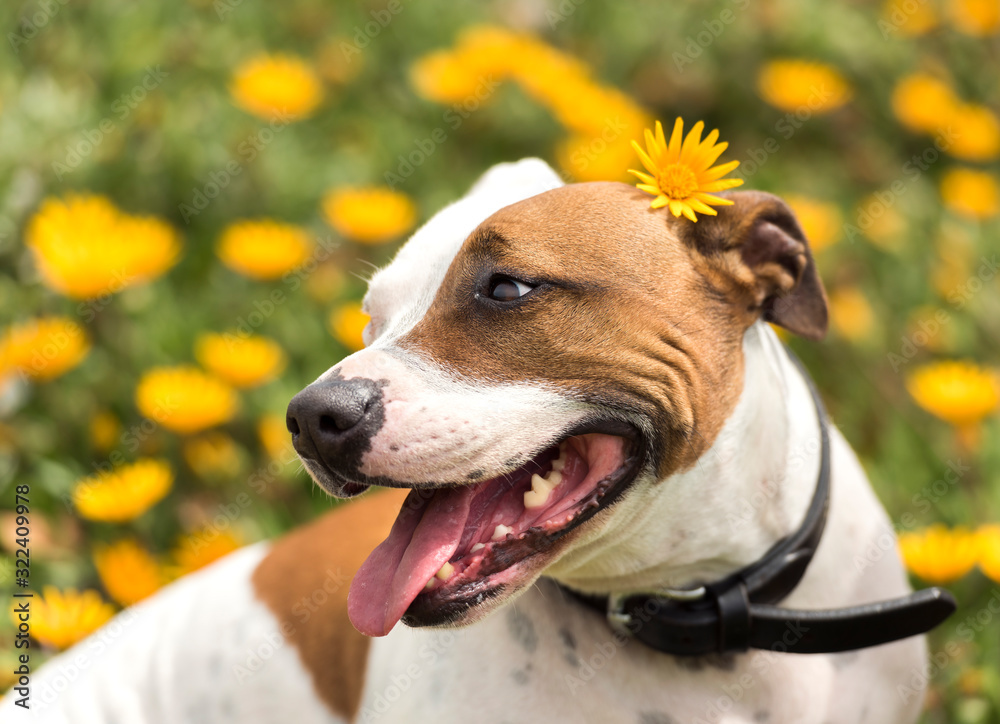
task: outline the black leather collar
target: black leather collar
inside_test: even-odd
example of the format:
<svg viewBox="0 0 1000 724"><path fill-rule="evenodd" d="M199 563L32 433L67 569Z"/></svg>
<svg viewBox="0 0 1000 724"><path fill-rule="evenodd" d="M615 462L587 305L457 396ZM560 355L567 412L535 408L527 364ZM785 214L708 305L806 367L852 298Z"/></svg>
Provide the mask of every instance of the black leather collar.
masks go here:
<svg viewBox="0 0 1000 724"><path fill-rule="evenodd" d="M697 656L718 653L743 652L751 648L797 653L832 653L879 645L930 631L955 611L956 602L949 592L935 587L890 600L837 609L795 610L775 606L796 588L811 561L824 530L829 504L830 482L830 447L827 417L818 392L798 359L789 352L811 391L818 418L821 437L820 469L814 495L799 530L776 543L761 559L722 580L692 590L600 597L570 592L587 605L606 614L611 628L633 637L656 650L677 656Z"/></svg>

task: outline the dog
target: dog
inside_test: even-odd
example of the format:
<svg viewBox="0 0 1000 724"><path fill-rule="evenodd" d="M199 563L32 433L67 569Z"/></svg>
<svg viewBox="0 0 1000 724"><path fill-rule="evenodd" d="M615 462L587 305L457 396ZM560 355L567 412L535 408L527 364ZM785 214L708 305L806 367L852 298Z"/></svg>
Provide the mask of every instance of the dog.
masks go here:
<svg viewBox="0 0 1000 724"><path fill-rule="evenodd" d="M712 585L761 560L805 526L815 542L779 597L782 610L851 607L908 595L910 588L894 546L878 546L893 529L847 442L825 419L808 381L770 325L816 341L827 331L827 301L806 239L790 209L776 197L754 191L729 192L731 204L695 223L650 208L648 195L621 183L565 184L546 164L530 159L494 167L461 199L437 213L368 284L366 347L334 365L290 401L287 420L296 450L316 484L338 499L367 494L274 542L249 546L166 588L32 674L32 722L200 722L630 722L636 724L699 722L913 722L922 708L925 641L920 635L874 633L889 642L852 651L852 633L884 626L846 626L826 643L829 653L786 654L810 639L810 619L795 619L765 647L739 622L751 603L743 583L723 590ZM651 645L662 608L717 594L721 613L703 635L724 637L736 650L713 643L693 656L667 653ZM622 604L643 593L652 622L644 632L639 604ZM6 722L21 714L9 694L0 710Z"/></svg>

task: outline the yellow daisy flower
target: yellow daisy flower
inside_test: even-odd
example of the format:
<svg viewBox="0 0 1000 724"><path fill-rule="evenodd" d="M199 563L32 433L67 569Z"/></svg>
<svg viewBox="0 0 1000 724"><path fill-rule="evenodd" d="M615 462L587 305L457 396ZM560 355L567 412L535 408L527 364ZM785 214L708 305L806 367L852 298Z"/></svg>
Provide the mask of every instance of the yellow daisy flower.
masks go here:
<svg viewBox="0 0 1000 724"><path fill-rule="evenodd" d="M93 556L96 567L103 586L110 597L123 607L133 605L153 594L164 585L165 579L161 567L150 552L133 539L122 539L110 545L100 545L96 547Z"/></svg>
<svg viewBox="0 0 1000 724"><path fill-rule="evenodd" d="M994 412L1000 403L1000 385L995 374L970 362L956 361L945 361L922 366L909 375L906 382L907 389L920 407L939 418L957 427L978 423L986 416Z"/></svg>
<svg viewBox="0 0 1000 724"><path fill-rule="evenodd" d="M957 29L966 34L979 37L992 34L1000 30L1000 5L994 0L949 0L948 6L949 14L953 23Z"/></svg>
<svg viewBox="0 0 1000 724"><path fill-rule="evenodd" d="M655 123L655 135L647 129L644 133L648 154L633 140L632 145L649 174L629 169L642 183L636 184L638 188L655 196L650 206L655 209L667 206L675 218L682 214L693 222L697 221L696 212L712 215L718 214L711 205L732 205L732 201L715 196L711 193L742 185L743 179L723 179L722 177L739 166L739 161L732 161L715 167L711 166L727 147L727 143L716 144L719 134L715 129L704 139L700 139L705 123L698 121L682 142L683 122L678 116L668 145L660 121Z"/></svg>
<svg viewBox="0 0 1000 724"><path fill-rule="evenodd" d="M798 59L782 59L768 62L759 71L757 79L758 92L767 103L782 110L792 112L804 110L819 114L830 112L844 105L852 97L852 88L845 78L833 67L822 63Z"/></svg>
<svg viewBox="0 0 1000 724"><path fill-rule="evenodd" d="M96 412L91 418L89 428L91 443L96 450L103 452L110 451L115 445L121 429L120 422L115 414L107 410Z"/></svg>
<svg viewBox="0 0 1000 724"><path fill-rule="evenodd" d="M969 161L978 162L992 161L1000 154L1000 122L992 110L984 106L973 104L960 104L949 114L942 117L942 126L947 126L950 130L951 145L947 148L947 152L954 157Z"/></svg>
<svg viewBox="0 0 1000 724"><path fill-rule="evenodd" d="M206 566L241 547L242 543L236 535L229 531L217 531L207 529L201 532L185 535L178 542L172 554L176 567L175 572L177 576L188 574Z"/></svg>
<svg viewBox="0 0 1000 724"><path fill-rule="evenodd" d="M287 459L288 455L293 451L290 434L287 428L285 416L281 414L267 414L260 418L257 425L258 436L265 451L273 459Z"/></svg>
<svg viewBox="0 0 1000 724"><path fill-rule="evenodd" d="M363 338L363 332L371 318L362 311L360 303L355 302L347 302L332 311L329 318L329 328L334 337L350 350L355 351L362 349L365 345Z"/></svg>
<svg viewBox="0 0 1000 724"><path fill-rule="evenodd" d="M172 267L178 260L180 245L176 234L171 227L158 218L133 216L121 212L106 198L101 196L71 195L63 199L47 198L27 225L26 244L32 250L43 280L51 288L72 298L87 299L118 292L127 287L154 279Z"/></svg>
<svg viewBox="0 0 1000 724"><path fill-rule="evenodd" d="M272 380L283 370L287 362L285 355L280 346L271 339L261 336L241 336L237 331L221 334L210 333L201 335L196 342L195 353L197 359L208 370L220 378L237 387L244 388L256 387Z"/></svg>
<svg viewBox="0 0 1000 724"><path fill-rule="evenodd" d="M121 466L115 470L101 473L81 479L75 485L71 495L74 505L81 516L93 521L122 523L137 518L166 496L172 487L173 474L167 462L153 459L141 459L134 463Z"/></svg>
<svg viewBox="0 0 1000 724"><path fill-rule="evenodd" d="M241 462L239 449L235 441L228 435L217 431L213 431L184 441L182 450L185 460L194 472L203 478L225 478L235 476L239 471Z"/></svg>
<svg viewBox="0 0 1000 724"><path fill-rule="evenodd" d="M956 213L966 217L979 220L991 218L1000 213L1000 184L992 174L971 169L957 168L948 170L943 176L939 187L945 206Z"/></svg>
<svg viewBox="0 0 1000 724"><path fill-rule="evenodd" d="M944 119L949 118L960 103L950 85L935 77L926 73L914 73L903 78L895 85L891 98L891 104L895 115L903 124L912 130L920 132L933 133L945 124Z"/></svg>
<svg viewBox="0 0 1000 724"><path fill-rule="evenodd" d="M809 242L813 252L817 252L829 246L838 239L843 225L842 215L836 205L800 195L791 194L784 197L789 206L795 214Z"/></svg>
<svg viewBox="0 0 1000 724"><path fill-rule="evenodd" d="M322 100L323 88L315 72L300 58L289 55L268 55L264 54L250 59L236 68L230 91L236 105L250 113L266 119L285 114L293 119L300 119L310 116Z"/></svg>
<svg viewBox="0 0 1000 724"><path fill-rule="evenodd" d="M238 406L238 399L233 389L224 382L194 367L180 366L156 368L144 373L136 389L136 403L141 413L148 418L177 433L189 434L224 423L232 418Z"/></svg>
<svg viewBox="0 0 1000 724"><path fill-rule="evenodd" d="M88 353L91 346L81 327L66 317L44 317L8 327L0 337L0 378L12 373L18 373L38 381L45 381L53 379L76 367Z"/></svg>
<svg viewBox="0 0 1000 724"><path fill-rule="evenodd" d="M369 244L379 244L399 237L411 229L416 222L417 212L414 202L405 194L382 187L344 188L329 191L323 199L322 206L326 221L341 235L358 242Z"/></svg>
<svg viewBox="0 0 1000 724"><path fill-rule="evenodd" d="M301 266L313 251L313 244L307 231L300 227L267 219L238 221L224 228L216 253L226 266L243 275L259 280L273 280Z"/></svg>
<svg viewBox="0 0 1000 724"><path fill-rule="evenodd" d="M992 524L980 527L977 532L978 564L983 573L994 581L1000 584L1000 524Z"/></svg>
<svg viewBox="0 0 1000 724"><path fill-rule="evenodd" d="M870 304L862 292L856 287L851 286L834 290L829 296L829 308L831 325L838 335L852 342L858 342L863 340L871 334L875 326L875 315Z"/></svg>
<svg viewBox="0 0 1000 724"><path fill-rule="evenodd" d="M939 523L921 531L903 533L899 538L900 551L907 569L925 581L936 584L942 584L954 581L966 575L976 564L978 550L976 536L966 528L949 529Z"/></svg>
<svg viewBox="0 0 1000 724"><path fill-rule="evenodd" d="M72 588L60 590L52 586L45 586L41 596L36 596L31 605L31 636L42 644L60 650L66 649L82 640L109 621L115 614L114 608L100 597L99 593L93 590L78 591ZM16 621L12 612L12 619Z"/></svg>

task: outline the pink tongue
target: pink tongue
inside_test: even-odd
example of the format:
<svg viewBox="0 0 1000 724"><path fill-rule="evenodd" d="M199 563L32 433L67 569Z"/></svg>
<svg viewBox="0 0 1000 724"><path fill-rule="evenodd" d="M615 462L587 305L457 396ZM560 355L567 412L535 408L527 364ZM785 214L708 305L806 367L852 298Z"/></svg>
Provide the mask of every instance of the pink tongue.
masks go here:
<svg viewBox="0 0 1000 724"><path fill-rule="evenodd" d="M348 596L348 611L350 619L357 630L368 636L383 636L389 633L427 583L453 555L459 544L468 515L475 485L438 490L429 501L423 503L420 491L415 490L408 495L388 537L369 556L355 575Z"/></svg>

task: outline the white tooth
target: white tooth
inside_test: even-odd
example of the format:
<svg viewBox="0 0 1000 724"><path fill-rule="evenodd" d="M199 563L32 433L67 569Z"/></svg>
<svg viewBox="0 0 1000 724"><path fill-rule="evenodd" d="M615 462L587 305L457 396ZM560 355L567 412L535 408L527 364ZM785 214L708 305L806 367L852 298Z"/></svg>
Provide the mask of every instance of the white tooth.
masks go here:
<svg viewBox="0 0 1000 724"><path fill-rule="evenodd" d="M445 581L453 574L454 570L454 566L450 562L446 562L440 569L435 576L440 580Z"/></svg>
<svg viewBox="0 0 1000 724"><path fill-rule="evenodd" d="M476 552L485 548L485 545L482 543L475 543L471 548L471 552Z"/></svg>
<svg viewBox="0 0 1000 724"><path fill-rule="evenodd" d="M495 528L491 540L496 541L505 539L507 534L511 532L512 528L499 523Z"/></svg>
<svg viewBox="0 0 1000 724"><path fill-rule="evenodd" d="M562 481L562 473L555 470L549 472L546 478L548 484L550 488L554 488L559 485Z"/></svg>
<svg viewBox="0 0 1000 724"><path fill-rule="evenodd" d="M425 589L429 589L433 587L434 585L434 576L427 581L425 585Z"/></svg>
<svg viewBox="0 0 1000 724"><path fill-rule="evenodd" d="M533 489L525 492L523 496L524 505L526 509L533 509L545 505L548 500L550 492L548 489L537 491Z"/></svg>
<svg viewBox="0 0 1000 724"><path fill-rule="evenodd" d="M553 487L546 478L543 478L537 474L534 474L531 479L531 487L532 491L539 494L544 493L548 493L551 489Z"/></svg>
<svg viewBox="0 0 1000 724"><path fill-rule="evenodd" d="M566 460L565 456L563 453L560 457L553 461L552 466L553 471L561 471L565 468Z"/></svg>

